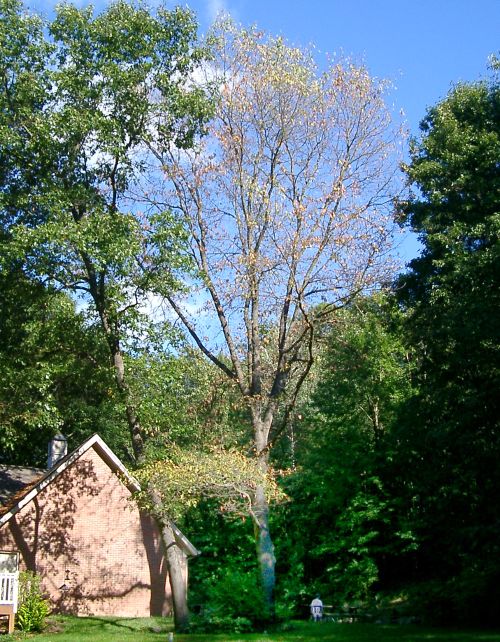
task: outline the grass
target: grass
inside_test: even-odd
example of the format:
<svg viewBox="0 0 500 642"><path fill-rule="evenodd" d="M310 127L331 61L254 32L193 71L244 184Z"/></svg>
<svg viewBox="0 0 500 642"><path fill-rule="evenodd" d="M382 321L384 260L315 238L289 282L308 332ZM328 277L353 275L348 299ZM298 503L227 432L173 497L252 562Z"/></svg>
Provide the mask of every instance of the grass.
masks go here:
<svg viewBox="0 0 500 642"><path fill-rule="evenodd" d="M174 642L362 642L500 642L500 631L459 630L408 625L345 624L327 623L293 622L291 630L282 632L247 634L225 634L213 635L205 634L189 635L175 634ZM13 636L2 636L0 640L29 640L33 642L167 642L167 632L173 630L171 621L163 619L129 619L106 617L73 618L58 616L50 617L47 631L41 634L24 634L16 632Z"/></svg>

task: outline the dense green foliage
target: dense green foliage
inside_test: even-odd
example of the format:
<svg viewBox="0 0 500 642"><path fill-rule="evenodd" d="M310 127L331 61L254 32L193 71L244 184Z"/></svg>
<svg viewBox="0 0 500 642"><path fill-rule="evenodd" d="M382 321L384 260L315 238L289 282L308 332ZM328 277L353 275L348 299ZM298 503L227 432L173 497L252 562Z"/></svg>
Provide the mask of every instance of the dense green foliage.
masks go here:
<svg viewBox="0 0 500 642"><path fill-rule="evenodd" d="M0 220L2 292L10 325L4 348L14 350L14 358L28 366L25 376L31 379L17 407L10 401L5 412L13 422L4 438L9 449L17 438L19 451L24 432L38 432L33 442L38 444L60 428L69 433L70 445L107 423L103 436L117 435L125 426L98 407L100 394L110 398L111 414L123 413L130 433L135 430L134 457L138 456L137 440L157 423L147 412L147 400L138 397L144 382L138 358L134 390L128 380L133 369L124 352L137 356L137 351L152 349L150 320L145 313L153 287L172 288L181 262L177 250L184 240L180 225L168 211L139 204L137 196L150 173L157 171L147 153L153 140L182 147L189 146L209 110L203 93L193 86L187 88L186 80L204 55L195 45L196 24L191 13L181 9L151 11L118 1L96 16L92 8L80 9L70 4L61 5L50 23L27 12L17 0L0 1L0 74L3 80L0 101ZM36 304L14 294L15 283L27 291L42 292L47 301L61 291L68 293L84 312L59 325L59 333L49 333L47 348L39 344L31 355L26 339L21 347L16 332L34 332L23 320L30 317L32 327L41 316L33 312ZM80 413L76 429L67 407L61 415L50 401L56 387L62 391L72 386L59 371L57 384L52 367L37 352L56 352L55 345L61 346L56 360L61 364L65 354L73 354L73 365L67 357L64 367L84 383L83 390L95 388L87 417ZM79 342L84 353L92 353L90 367L76 363ZM142 404L146 426L142 429L133 404ZM125 453L124 435L108 441ZM71 324L79 327L79 338L64 325ZM60 315L61 305L55 302L46 303ZM166 333L154 345L165 345ZM22 404L31 406L29 414L23 413ZM9 397L9 385L6 381L4 396ZM32 387L34 404L28 403Z"/></svg>
<svg viewBox="0 0 500 642"><path fill-rule="evenodd" d="M400 555L413 543L409 529L400 529L397 501L390 497L384 478L389 436L396 425L398 408L410 393L410 367L401 334L401 314L385 298L378 297L361 301L339 314L325 337L325 352L320 364L317 385L308 403L302 408L303 426L296 448L296 471L284 481L293 500L282 516L280 544L285 547L286 591L290 600L297 602L318 591L337 606L346 601L368 598L371 589L385 570L389 557ZM286 537L291 525L293 530L307 535L298 541Z"/></svg>
<svg viewBox="0 0 500 642"><path fill-rule="evenodd" d="M153 139L184 147L190 144L208 110L202 92L186 86L186 80L203 55L194 45L196 25L190 12L159 10L156 15L121 1L95 16L92 9L81 10L69 4L59 6L55 19L49 24L24 12L17 0L1 0L2 46L0 50L0 69L3 80L0 116L0 202L3 269L17 266L29 278L36 279L78 297L99 322L113 360L125 339L132 340L143 330L144 311L153 282L165 288L172 287L180 261L177 250L183 240L180 225L169 212L138 204L139 185L155 170L147 153Z"/></svg>
<svg viewBox="0 0 500 642"><path fill-rule="evenodd" d="M222 570L216 581L209 584L206 588L206 604L190 625L190 631L195 632L200 631L206 633L213 631L225 631L237 633L249 632L269 625L269 614L263 599L257 568L249 571L229 567Z"/></svg>
<svg viewBox="0 0 500 642"><path fill-rule="evenodd" d="M115 391L111 371L107 365L106 348L96 327L86 324L85 314L76 312L74 303L66 295L49 290L40 283L29 281L20 270L0 273L0 368L2 373L0 387L0 463L46 466L47 443L56 432L62 432L69 438L71 446L76 446L92 433L99 432L120 454L125 455L124 442L120 438L126 427L122 417L123 413Z"/></svg>
<svg viewBox="0 0 500 642"><path fill-rule="evenodd" d="M500 383L500 327L498 323L500 259L500 84L496 80L457 86L443 102L431 110L422 124L422 137L412 145L412 160L406 171L410 181L420 192L401 206L401 216L417 232L424 247L421 256L410 263L410 269L398 282L398 296L408 312L406 336L418 362L416 381L418 392L405 409L398 445L400 487L412 509L419 540L418 575L434 583L423 588L424 593L432 592L446 618L491 620L500 607L500 568L498 561L500 535L497 502L500 491L499 457L500 453L499 397Z"/></svg>

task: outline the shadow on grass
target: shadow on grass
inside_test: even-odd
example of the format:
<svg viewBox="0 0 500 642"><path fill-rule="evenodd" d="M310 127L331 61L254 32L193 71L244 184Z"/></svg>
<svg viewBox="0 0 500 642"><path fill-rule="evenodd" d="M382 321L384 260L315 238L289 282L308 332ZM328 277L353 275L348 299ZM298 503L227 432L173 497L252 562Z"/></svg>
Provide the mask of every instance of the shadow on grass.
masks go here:
<svg viewBox="0 0 500 642"><path fill-rule="evenodd" d="M83 636L88 634L90 640L90 636L97 633L112 633L118 630L134 633L162 633L173 631L173 622L171 618L154 617L148 618L127 618L108 616L87 616L83 617L65 616L56 616L49 619L49 631L52 623L58 633L62 628L66 634L73 632Z"/></svg>
<svg viewBox="0 0 500 642"><path fill-rule="evenodd" d="M349 624L294 622L286 626L287 630L248 634L175 634L175 642L500 642L500 631L482 630L470 630L446 628L435 628L417 625L397 625ZM128 640L135 642L165 642L169 631L173 631L172 619L159 618L140 618L136 619L112 617L93 617L78 618L57 616L51 619L55 626L60 626L59 631L47 632L36 636L34 642L117 642Z"/></svg>
<svg viewBox="0 0 500 642"><path fill-rule="evenodd" d="M371 642L500 642L500 631L482 630L484 631L446 628L435 628L417 625L340 624L330 623L317 624L297 622L292 630L267 634L239 635L230 635L218 637L205 636L204 639L193 636L179 637L177 642L213 642L221 640L228 642Z"/></svg>

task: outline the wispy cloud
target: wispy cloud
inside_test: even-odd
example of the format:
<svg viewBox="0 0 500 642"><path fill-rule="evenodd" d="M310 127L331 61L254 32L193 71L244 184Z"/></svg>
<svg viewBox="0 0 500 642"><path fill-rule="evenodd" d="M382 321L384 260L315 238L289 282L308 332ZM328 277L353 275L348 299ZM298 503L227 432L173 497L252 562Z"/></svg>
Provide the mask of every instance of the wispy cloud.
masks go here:
<svg viewBox="0 0 500 642"><path fill-rule="evenodd" d="M220 14L226 14L230 13L226 0L206 0L206 11L207 17L210 22L214 22Z"/></svg>

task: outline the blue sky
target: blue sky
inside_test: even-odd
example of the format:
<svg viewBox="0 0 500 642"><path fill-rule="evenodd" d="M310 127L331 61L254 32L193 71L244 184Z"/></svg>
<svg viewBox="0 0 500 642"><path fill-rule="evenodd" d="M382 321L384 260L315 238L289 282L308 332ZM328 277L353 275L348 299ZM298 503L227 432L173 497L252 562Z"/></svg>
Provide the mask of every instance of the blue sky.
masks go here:
<svg viewBox="0 0 500 642"><path fill-rule="evenodd" d="M500 0L193 0L176 2L165 0L166 7L181 4L190 6L198 17L201 32L205 31L217 13L222 10L230 13L236 21L246 25L255 24L269 32L282 35L293 44L302 45L313 43L321 53L343 52L364 60L373 75L391 79L396 87L392 98L398 110L403 108L411 133L418 133L418 124L427 108L445 96L452 83L461 80L473 80L486 72L488 55L500 49ZM48 14L57 2L51 0L26 0L26 5ZM95 0L91 3L99 10L107 3L103 0ZM86 0L78 0L74 3L82 7L89 4ZM157 4L158 0L150 0L149 4Z"/></svg>
<svg viewBox="0 0 500 642"><path fill-rule="evenodd" d="M303 45L314 43L321 52L343 52L363 59L374 75L391 79L397 88L393 95L397 107L404 110L411 132L416 133L427 108L446 95L452 83L461 80L473 80L486 72L488 55L500 49L500 0L266 0L192 0L189 4L198 14L201 24L205 25L219 8L225 8L240 22L246 25L253 23L275 34L280 33L294 44Z"/></svg>
<svg viewBox="0 0 500 642"><path fill-rule="evenodd" d="M327 53L342 52L364 61L373 75L390 79L395 86L391 99L397 111L403 110L410 133L417 134L419 122L425 115L426 109L445 97L453 82L474 80L486 74L488 57L492 53L500 51L500 0L194 0L175 2L171 0L164 0L167 8L176 4L187 5L196 13L200 26L200 32L204 33L219 11L229 12L236 21L246 26L254 24L273 34L279 34L295 45L315 44L318 52L318 61L325 60ZM50 0L25 0L28 6L49 15L57 1ZM417 253L418 245L411 235L403 245L404 260L408 260ZM94 0L93 5L99 10L106 6L106 0ZM89 4L86 0L76 0L75 4L82 6ZM149 0L150 5L158 4L158 0Z"/></svg>

